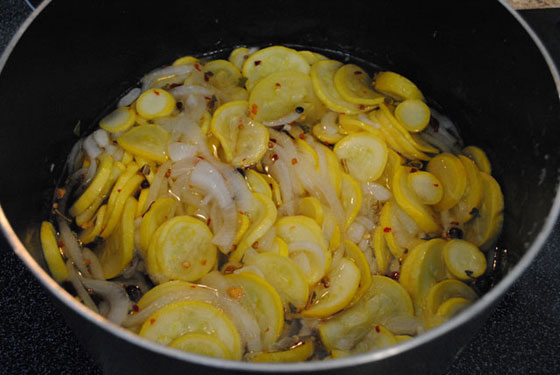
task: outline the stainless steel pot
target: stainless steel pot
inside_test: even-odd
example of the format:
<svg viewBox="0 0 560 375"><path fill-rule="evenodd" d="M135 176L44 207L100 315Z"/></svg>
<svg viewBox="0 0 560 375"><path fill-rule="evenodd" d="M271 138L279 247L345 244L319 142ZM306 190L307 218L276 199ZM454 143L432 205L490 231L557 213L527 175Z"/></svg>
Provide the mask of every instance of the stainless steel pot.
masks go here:
<svg viewBox="0 0 560 375"><path fill-rule="evenodd" d="M454 3L402 1L396 4L388 0L366 3L355 1L327 5L320 2L241 2L218 4L175 2L140 4L121 1L98 3L60 1L46 2L30 16L0 60L0 111L5 125L0 140L4 170L0 187L0 225L16 253L48 290L78 336L108 373L182 373L308 372L321 371L327 373L389 371L393 373L439 373L484 322L498 300L528 266L545 241L559 212L558 185L560 105L558 99L559 76L538 38L504 2L472 1L461 5L460 15ZM495 175L505 191L505 226L499 245L510 252L510 266L508 274L472 307L453 320L410 341L381 351L332 361L278 365L229 362L177 352L142 339L96 315L77 302L46 274L37 236L38 223L48 214L48 203L64 158L72 144L74 124L80 119L83 127L96 123L97 116L144 73L183 54L226 51L237 44L262 45L279 43L307 46L328 54L341 52L411 76L429 98L459 124L465 139L488 150Z"/></svg>

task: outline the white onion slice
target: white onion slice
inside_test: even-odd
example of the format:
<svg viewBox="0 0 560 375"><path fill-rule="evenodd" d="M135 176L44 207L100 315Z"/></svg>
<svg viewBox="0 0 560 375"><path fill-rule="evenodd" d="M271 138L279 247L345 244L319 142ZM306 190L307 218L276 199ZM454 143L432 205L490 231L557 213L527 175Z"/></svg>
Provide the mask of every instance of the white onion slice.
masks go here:
<svg viewBox="0 0 560 375"><path fill-rule="evenodd" d="M97 306L93 301L91 297L80 280L75 268L70 259L66 263L66 267L68 275L68 279L74 288L77 294L81 299L86 306L95 312L99 314L99 310Z"/></svg>
<svg viewBox="0 0 560 375"><path fill-rule="evenodd" d="M368 117L363 113L360 113L358 116L358 120L362 122L372 126L379 129L380 128L381 128L380 124L374 122Z"/></svg>
<svg viewBox="0 0 560 375"><path fill-rule="evenodd" d="M91 135L87 137L86 137L83 143L83 146L84 150L91 160L92 160L98 157L102 152L102 151L97 144L94 139L92 135Z"/></svg>
<svg viewBox="0 0 560 375"><path fill-rule="evenodd" d="M146 75L142 79L142 92L148 90L152 85L154 81L160 77L177 75L178 76L185 76L194 70L194 67L191 65L179 65L175 66L170 66L154 70Z"/></svg>
<svg viewBox="0 0 560 375"><path fill-rule="evenodd" d="M366 182L361 184L362 191L366 194L372 195L376 200L381 201L387 201L392 197L392 193L386 188L382 185L374 182Z"/></svg>
<svg viewBox="0 0 560 375"><path fill-rule="evenodd" d="M73 146L67 158L68 172L69 175L73 174L76 170L78 167L78 162L81 157L82 153L82 147L84 139L80 138Z"/></svg>
<svg viewBox="0 0 560 375"><path fill-rule="evenodd" d="M101 296L105 301L109 303L110 308L106 316L108 320L118 325L121 325L127 316L131 306L131 302L125 290L122 286L115 282L100 280L89 279L81 277L80 279L85 287L92 290Z"/></svg>
<svg viewBox="0 0 560 375"><path fill-rule="evenodd" d="M109 137L108 132L103 129L98 129L92 133L93 138L97 144L100 148L104 148L108 145L110 141Z"/></svg>
<svg viewBox="0 0 560 375"><path fill-rule="evenodd" d="M138 98L142 91L140 88L136 87L137 88L133 88L124 95L119 101L117 105L119 107L132 105L131 104Z"/></svg>
<svg viewBox="0 0 560 375"><path fill-rule="evenodd" d="M262 124L268 127L273 127L292 123L293 122L298 120L301 115L301 113L293 112L281 118L275 120L262 122L264 123Z"/></svg>
<svg viewBox="0 0 560 375"><path fill-rule="evenodd" d="M105 280L103 272L102 267L96 254L88 248L84 247L82 251L84 259L87 263L89 260L89 269L93 278L100 280Z"/></svg>
<svg viewBox="0 0 560 375"><path fill-rule="evenodd" d="M356 244L359 243L365 232L365 227L361 224L355 221L347 228L346 232L348 239Z"/></svg>
<svg viewBox="0 0 560 375"><path fill-rule="evenodd" d="M175 162L185 159L194 157L196 153L198 147L191 145L186 144L182 142L175 142L168 144L168 153L171 160Z"/></svg>
<svg viewBox="0 0 560 375"><path fill-rule="evenodd" d="M60 238L64 244L64 248L68 257L76 266L81 273L85 276L89 276L91 275L85 264L81 248L75 236L74 236L65 220L59 217L58 221L58 225L60 234Z"/></svg>
<svg viewBox="0 0 560 375"><path fill-rule="evenodd" d="M190 95L212 96L216 93L209 88L197 85L190 85L186 86L179 86L174 88L169 91L175 98L179 99L184 98Z"/></svg>

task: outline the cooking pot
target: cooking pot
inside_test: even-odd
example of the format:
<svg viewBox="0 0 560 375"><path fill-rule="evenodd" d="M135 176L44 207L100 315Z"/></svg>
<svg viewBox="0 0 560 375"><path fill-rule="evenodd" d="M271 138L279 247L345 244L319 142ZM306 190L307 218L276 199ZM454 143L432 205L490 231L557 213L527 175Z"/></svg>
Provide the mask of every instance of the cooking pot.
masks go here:
<svg viewBox="0 0 560 375"><path fill-rule="evenodd" d="M471 1L460 3L445 1L348 1L333 3L318 1L244 1L213 3L184 1L140 2L83 2L58 0L44 2L25 23L0 60L0 112L3 124L0 139L3 169L0 186L0 227L16 253L46 288L76 334L108 374L178 373L315 372L336 373L440 373L485 321L500 298L536 256L550 232L560 208L558 193L560 150L558 74L542 44L526 24L505 2ZM95 127L101 114L145 73L186 54L224 56L236 45L264 46L273 44L300 46L339 59L372 62L381 68L399 72L416 82L432 105L441 109L459 126L466 143L481 146L488 154L505 197L504 228L498 244L502 253L508 253L505 276L469 309L443 325L404 343L376 352L335 360L289 364L259 364L225 361L172 350L139 337L106 321L79 303L47 275L38 238L39 223L48 215L54 187L61 175L64 159L76 139L77 123L82 134Z"/></svg>

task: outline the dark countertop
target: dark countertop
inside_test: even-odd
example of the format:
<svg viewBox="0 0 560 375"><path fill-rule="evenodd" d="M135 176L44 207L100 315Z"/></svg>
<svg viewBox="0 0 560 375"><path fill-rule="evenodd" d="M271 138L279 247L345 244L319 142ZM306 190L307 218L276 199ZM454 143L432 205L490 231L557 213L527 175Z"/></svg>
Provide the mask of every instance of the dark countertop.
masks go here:
<svg viewBox="0 0 560 375"><path fill-rule="evenodd" d="M446 374L560 374L560 269L560 224L557 224L551 237L534 263L508 292L477 336L457 357L448 370ZM0 342L0 374L34 373L39 374L101 374L100 370L78 342L38 282L15 255L0 235ZM560 18L560 9L523 11L522 15L530 22L541 35L556 61L560 62L560 29L557 22ZM0 0L0 52L5 48L16 29L30 12L25 0Z"/></svg>

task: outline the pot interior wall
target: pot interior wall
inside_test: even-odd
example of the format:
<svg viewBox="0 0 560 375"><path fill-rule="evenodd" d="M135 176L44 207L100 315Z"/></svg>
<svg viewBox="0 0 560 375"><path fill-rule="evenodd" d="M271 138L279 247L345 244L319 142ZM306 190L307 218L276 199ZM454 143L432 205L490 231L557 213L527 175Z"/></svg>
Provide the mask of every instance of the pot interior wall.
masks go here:
<svg viewBox="0 0 560 375"><path fill-rule="evenodd" d="M321 1L244 2L124 2L79 2L58 0L48 6L31 25L17 45L0 76L0 112L2 119L0 142L3 170L0 186L0 203L12 225L33 254L40 259L35 233L39 222L47 216L54 185L61 172L64 159L76 138L72 131L79 120L83 132L95 125L101 113L146 72L184 55L198 55L213 51L229 51L237 45L260 46L275 44L298 45L340 58L339 53L372 62L382 68L399 72L416 82L433 104L439 106L460 127L467 144L477 144L487 151L505 195L505 225L500 244L519 258L540 231L556 195L560 151L558 147L560 110L557 92L550 72L539 51L525 31L498 2L478 1L463 2L459 8L454 2L381 1L367 2L352 0L327 4Z"/></svg>

